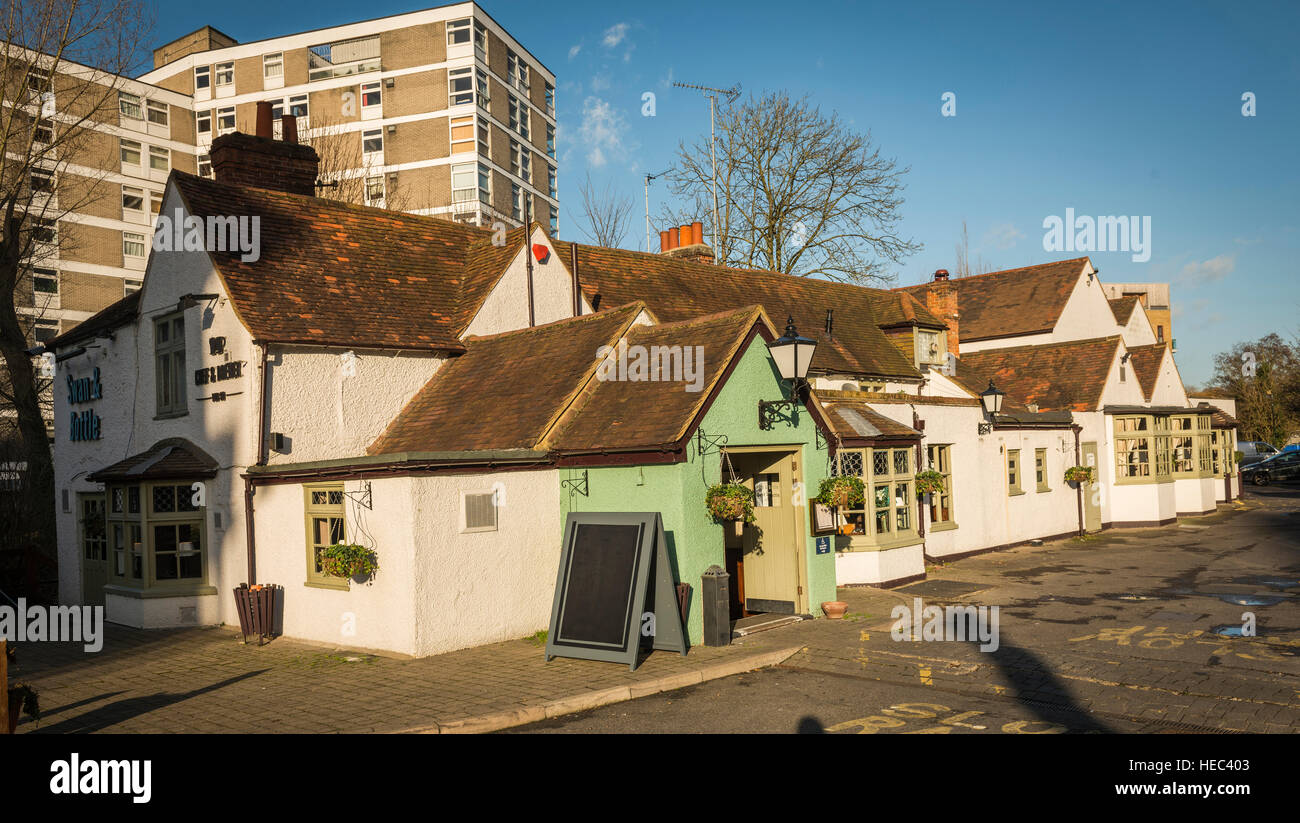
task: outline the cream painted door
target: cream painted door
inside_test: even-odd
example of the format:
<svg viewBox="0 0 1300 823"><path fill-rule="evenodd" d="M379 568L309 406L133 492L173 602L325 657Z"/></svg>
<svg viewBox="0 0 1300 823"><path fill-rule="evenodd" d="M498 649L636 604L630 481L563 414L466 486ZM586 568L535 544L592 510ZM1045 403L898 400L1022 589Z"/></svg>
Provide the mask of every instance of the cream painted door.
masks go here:
<svg viewBox="0 0 1300 823"><path fill-rule="evenodd" d="M105 602L104 586L108 583L108 558L106 532L105 496L101 494L77 494L83 577L82 605L103 606Z"/></svg>
<svg viewBox="0 0 1300 823"><path fill-rule="evenodd" d="M799 607L800 599L798 532L792 495L794 476L793 458L790 453L745 454L746 484L755 490L755 523L743 528L743 554L746 609L754 612L795 613Z"/></svg>
<svg viewBox="0 0 1300 823"><path fill-rule="evenodd" d="M1093 475L1097 478L1096 482L1082 484L1085 532L1096 532L1101 530L1100 488L1100 469L1097 458L1097 444L1093 442L1081 443L1082 465L1093 468Z"/></svg>

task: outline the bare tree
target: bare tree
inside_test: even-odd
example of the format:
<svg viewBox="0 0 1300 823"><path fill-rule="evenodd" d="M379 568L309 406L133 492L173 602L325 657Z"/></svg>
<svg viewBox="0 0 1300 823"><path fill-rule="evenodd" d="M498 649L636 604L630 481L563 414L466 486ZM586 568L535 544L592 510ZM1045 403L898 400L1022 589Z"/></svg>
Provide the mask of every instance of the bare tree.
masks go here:
<svg viewBox="0 0 1300 823"><path fill-rule="evenodd" d="M867 284L886 284L893 280L886 268L920 249L920 245L897 234L903 187L902 176L908 171L882 155L869 134L855 133L834 114L827 116L805 99L793 100L785 92L770 92L718 107L717 146L719 217L717 259L726 264ZM712 237L712 170L708 136L690 145L679 143L677 169L668 177L673 194L687 205L665 209L664 218L672 224L703 219Z"/></svg>
<svg viewBox="0 0 1300 823"><path fill-rule="evenodd" d="M579 228L583 235L595 245L610 248L620 247L628 230L633 215L634 203L630 197L618 195L609 183L600 191L596 190L588 174L579 190L583 211L589 228Z"/></svg>
<svg viewBox="0 0 1300 823"><path fill-rule="evenodd" d="M973 270L971 265L969 249L969 241L966 221L962 220L961 240L955 245L956 259L954 277L959 278L967 277L976 274L984 274L994 271L993 267L981 257L977 258Z"/></svg>
<svg viewBox="0 0 1300 823"><path fill-rule="evenodd" d="M323 198L352 203L377 205L391 210L400 211L417 207L417 191L410 187L392 185L387 174L382 171L382 165L374 162L364 150L362 132L348 126L351 121L341 118L333 118L312 113L310 131L301 132L303 143L315 149L320 160L318 178L323 185L317 189L317 195Z"/></svg>
<svg viewBox="0 0 1300 823"><path fill-rule="evenodd" d="M77 225L60 220L115 192L104 184L106 173L88 170L117 166L117 141L104 141L96 125L117 122L120 87L138 65L150 29L141 0L10 0L0 21L3 37L0 46L0 349L4 412L16 433L18 463L27 465L22 481L30 520L13 539L27 540L50 553L53 545L54 490L52 464L42 403L47 387L29 353L32 327L39 314L32 302L32 269L77 243Z"/></svg>

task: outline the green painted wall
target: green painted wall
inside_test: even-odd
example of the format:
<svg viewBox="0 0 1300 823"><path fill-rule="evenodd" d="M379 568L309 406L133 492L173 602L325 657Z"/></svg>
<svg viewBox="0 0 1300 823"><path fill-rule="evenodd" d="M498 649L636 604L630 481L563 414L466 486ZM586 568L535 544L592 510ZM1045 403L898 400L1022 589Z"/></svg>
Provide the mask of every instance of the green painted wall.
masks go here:
<svg viewBox="0 0 1300 823"><path fill-rule="evenodd" d="M705 489L721 480L721 465L716 447L707 447L703 459L696 453L696 439L692 433L686 463L589 469L588 497L565 490L561 498L566 518L569 511L657 511L662 514L670 550L676 563L675 578L693 587L687 632L692 645L702 642L702 613L699 600L702 573L711 565L725 566L723 526L714 522L704 506ZM799 469L806 487L804 498L813 495L827 471L827 449L817 447L816 424L801 406L796 427L779 420L769 432L758 428L757 401L783 399L781 382L761 337L750 344L700 426L710 438L725 434L728 447L787 445L800 448ZM835 599L835 553L816 555L814 538L809 534L805 512L803 533L806 539L808 602L814 614L821 616L820 603ZM561 469L561 479L581 479L582 470Z"/></svg>

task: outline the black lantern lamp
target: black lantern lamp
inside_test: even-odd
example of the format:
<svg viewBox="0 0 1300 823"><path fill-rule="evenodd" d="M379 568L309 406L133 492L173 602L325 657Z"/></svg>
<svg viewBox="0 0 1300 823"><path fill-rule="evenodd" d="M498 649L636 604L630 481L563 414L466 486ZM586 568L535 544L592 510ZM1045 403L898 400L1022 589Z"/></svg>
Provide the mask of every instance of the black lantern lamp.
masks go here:
<svg viewBox="0 0 1300 823"><path fill-rule="evenodd" d="M800 400L801 392L808 387L807 375L817 345L815 341L801 336L796 331L792 315L790 315L783 336L769 343L768 347L782 379L791 383L790 400L774 401L759 401L759 425L761 430L769 430L782 411L787 410L793 416Z"/></svg>
<svg viewBox="0 0 1300 823"><path fill-rule="evenodd" d="M991 433L993 421L996 416L1001 410L1004 393L995 387L991 379L988 388L979 395L987 421L978 424L978 434L983 435Z"/></svg>

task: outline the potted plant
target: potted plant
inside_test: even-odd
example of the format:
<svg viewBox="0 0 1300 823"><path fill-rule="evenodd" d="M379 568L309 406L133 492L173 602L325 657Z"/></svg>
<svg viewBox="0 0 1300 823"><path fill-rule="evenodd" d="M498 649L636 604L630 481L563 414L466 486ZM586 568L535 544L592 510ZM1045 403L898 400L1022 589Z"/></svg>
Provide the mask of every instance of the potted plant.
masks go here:
<svg viewBox="0 0 1300 823"><path fill-rule="evenodd" d="M821 603L821 608L828 619L836 620L843 619L848 607L847 602L841 601L830 601Z"/></svg>
<svg viewBox="0 0 1300 823"><path fill-rule="evenodd" d="M20 711L36 720L40 718L39 699L39 694L30 684L22 683L17 683L8 688L8 706L9 734L13 734L19 721L19 715Z"/></svg>
<svg viewBox="0 0 1300 823"><path fill-rule="evenodd" d="M753 507L754 492L741 483L720 483L709 487L706 493L706 508L715 520L722 522L735 522L742 521L750 525L755 522Z"/></svg>
<svg viewBox="0 0 1300 823"><path fill-rule="evenodd" d="M359 583L364 582L379 569L376 554L366 547L356 544L335 544L322 551L321 558L322 570L326 575L344 578L350 578Z"/></svg>
<svg viewBox="0 0 1300 823"><path fill-rule="evenodd" d="M932 470L926 470L918 473L915 477L915 483L918 496L923 496L944 492L944 475L938 471Z"/></svg>
<svg viewBox="0 0 1300 823"><path fill-rule="evenodd" d="M836 476L824 478L821 482L815 501L827 506L838 508L855 508L864 505L865 485L860 478L849 476Z"/></svg>
<svg viewBox="0 0 1300 823"><path fill-rule="evenodd" d="M1094 480L1094 471L1093 467L1087 466L1072 466L1065 471L1064 479L1069 486L1073 488L1077 488L1083 483L1092 483Z"/></svg>

